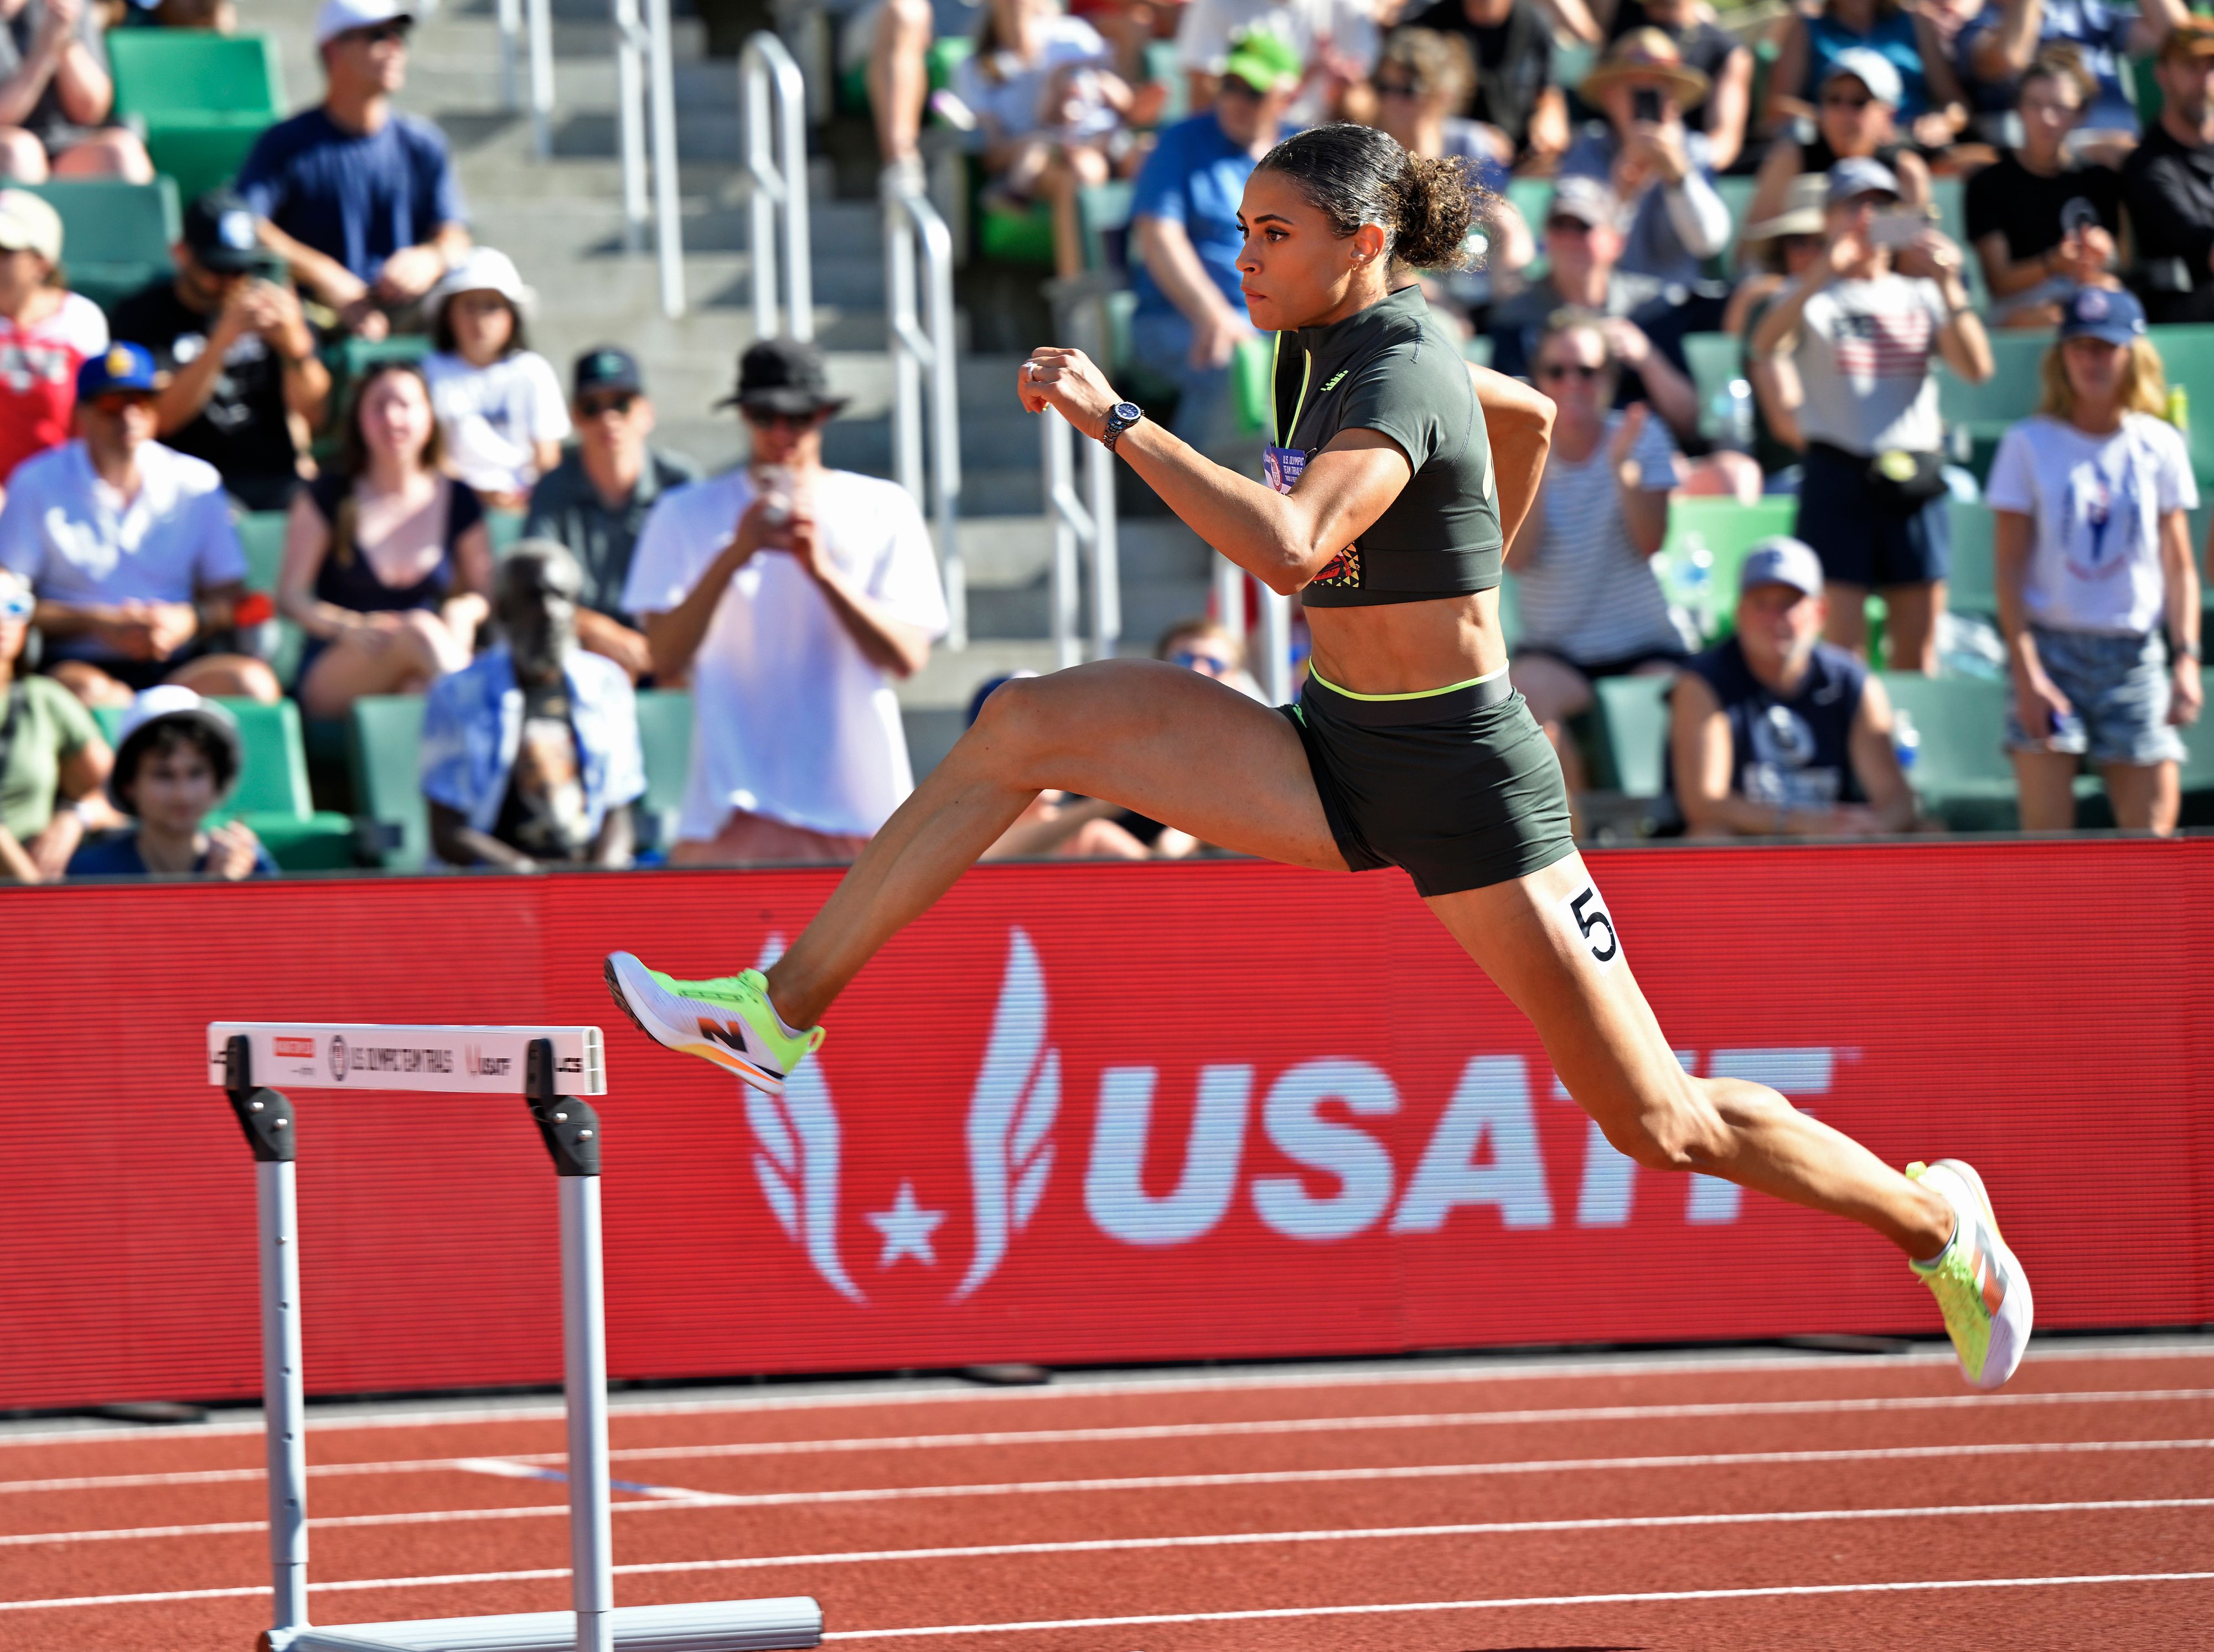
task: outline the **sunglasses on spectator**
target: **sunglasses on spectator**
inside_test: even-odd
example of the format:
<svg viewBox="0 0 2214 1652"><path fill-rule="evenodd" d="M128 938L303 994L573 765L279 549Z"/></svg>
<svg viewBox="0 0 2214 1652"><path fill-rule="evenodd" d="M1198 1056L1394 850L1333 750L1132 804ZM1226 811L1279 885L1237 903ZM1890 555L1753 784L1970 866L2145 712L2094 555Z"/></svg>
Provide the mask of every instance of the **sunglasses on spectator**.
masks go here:
<svg viewBox="0 0 2214 1652"><path fill-rule="evenodd" d="M16 590L0 592L0 621L30 620L34 611L35 599L29 592Z"/></svg>
<svg viewBox="0 0 2214 1652"><path fill-rule="evenodd" d="M1414 98L1424 95L1428 89L1416 81L1379 81L1375 83L1379 96Z"/></svg>
<svg viewBox="0 0 2214 1652"><path fill-rule="evenodd" d="M92 399L91 404L96 411L107 417L118 417L130 407L150 407L156 398L150 392L116 391L101 395Z"/></svg>
<svg viewBox="0 0 2214 1652"><path fill-rule="evenodd" d="M375 45L396 41L405 44L413 24L410 19L396 19L392 21L344 32L342 38L364 45Z"/></svg>
<svg viewBox="0 0 2214 1652"><path fill-rule="evenodd" d="M1546 233L1587 235L1593 226L1580 218L1563 214L1547 217L1543 226Z"/></svg>
<svg viewBox="0 0 2214 1652"><path fill-rule="evenodd" d="M1865 108L1876 100L1865 93L1856 95L1848 92L1824 93L1821 101L1825 107L1858 110Z"/></svg>
<svg viewBox="0 0 2214 1652"><path fill-rule="evenodd" d="M820 415L814 412L795 413L771 410L741 408L742 416L748 424L757 429L779 429L797 432L803 432L814 428Z"/></svg>
<svg viewBox="0 0 2214 1652"><path fill-rule="evenodd" d="M578 403L580 416L588 421L610 413L627 416L639 399L635 394L628 392L615 392L585 397Z"/></svg>
<svg viewBox="0 0 2214 1652"><path fill-rule="evenodd" d="M1167 655L1167 662L1183 669L1196 670L1214 676L1226 676L1233 668L1232 662L1221 655L1188 649L1177 649Z"/></svg>
<svg viewBox="0 0 2214 1652"><path fill-rule="evenodd" d="M1538 368L1538 378L1548 381L1558 381L1572 377L1587 382L1599 379L1606 370L1604 366L1577 363L1549 363Z"/></svg>

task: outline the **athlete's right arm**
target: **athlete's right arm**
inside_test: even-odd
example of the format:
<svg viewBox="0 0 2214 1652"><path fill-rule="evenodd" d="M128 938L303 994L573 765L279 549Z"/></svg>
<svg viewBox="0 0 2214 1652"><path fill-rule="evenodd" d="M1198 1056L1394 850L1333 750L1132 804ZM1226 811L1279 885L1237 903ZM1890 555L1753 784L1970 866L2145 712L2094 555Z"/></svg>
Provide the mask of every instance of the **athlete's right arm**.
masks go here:
<svg viewBox="0 0 2214 1652"><path fill-rule="evenodd" d="M1469 370L1483 415L1490 445L1502 546L1513 548L1516 534L1534 502L1549 451L1556 408L1551 400L1521 381L1471 363Z"/></svg>
<svg viewBox="0 0 2214 1652"><path fill-rule="evenodd" d="M1279 593L1294 594L1378 520L1412 477L1412 461L1397 443L1377 430L1342 430L1311 458L1288 495L1214 462L1153 420L1147 419L1120 436L1116 449L1183 521L1212 548ZM1022 369L1018 389L1027 411L1058 410L1079 433L1098 440L1118 397L1094 364L1080 352L1048 347L1037 350Z"/></svg>

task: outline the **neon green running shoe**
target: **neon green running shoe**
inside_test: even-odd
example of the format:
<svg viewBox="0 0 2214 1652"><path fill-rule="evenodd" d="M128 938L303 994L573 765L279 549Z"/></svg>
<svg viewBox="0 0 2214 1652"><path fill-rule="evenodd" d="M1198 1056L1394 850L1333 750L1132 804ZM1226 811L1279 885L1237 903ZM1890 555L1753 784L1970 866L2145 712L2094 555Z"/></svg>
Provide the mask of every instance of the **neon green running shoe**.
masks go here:
<svg viewBox="0 0 2214 1652"><path fill-rule="evenodd" d="M1930 1263L1910 1263L1912 1270L1935 1294L1965 1377L1971 1385L1985 1390L1998 1389L2015 1374L2030 1340L2034 1313L2030 1286L2017 1260L2003 1242L1985 1185L1972 1167L1960 1160L1943 1159L1909 1165L1905 1174L1942 1193L1956 1213L1955 1232L1944 1251Z"/></svg>
<svg viewBox="0 0 2214 1652"><path fill-rule="evenodd" d="M765 976L753 969L732 976L685 982L648 969L633 955L618 951L607 957L602 972L613 1000L643 1032L665 1047L700 1058L731 1072L770 1095L781 1094L786 1075L822 1043L825 1031L819 1025L795 1036L785 1032L768 997Z"/></svg>

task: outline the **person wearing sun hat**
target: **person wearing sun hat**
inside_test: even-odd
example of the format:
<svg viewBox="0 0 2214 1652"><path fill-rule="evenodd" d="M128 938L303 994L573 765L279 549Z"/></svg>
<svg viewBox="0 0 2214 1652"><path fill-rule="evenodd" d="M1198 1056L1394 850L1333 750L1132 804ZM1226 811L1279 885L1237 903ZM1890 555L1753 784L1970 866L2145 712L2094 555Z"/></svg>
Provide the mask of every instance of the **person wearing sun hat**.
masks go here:
<svg viewBox="0 0 2214 1652"><path fill-rule="evenodd" d="M1240 341L1255 337L1240 291L1237 261L1243 242L1238 218L1245 184L1259 158L1275 144L1301 81L1301 61L1282 38L1258 28L1238 37L1226 59L1214 107L1164 129L1135 181L1132 203L1133 286L1137 299L1131 327L1134 352L1179 389L1173 428L1202 449L1236 440L1230 389L1230 361Z"/></svg>
<svg viewBox="0 0 2214 1652"><path fill-rule="evenodd" d="M1579 88L1581 97L1607 117L1583 126L1560 163L1561 176L1589 175L1609 186L1624 205L1625 235L1622 269L1691 288L1703 280L1704 262L1728 245L1731 216L1716 187L1706 134L1686 129L1681 111L1707 95L1707 76L1685 64L1675 42L1657 28L1635 29L1618 39Z"/></svg>
<svg viewBox="0 0 2214 1652"><path fill-rule="evenodd" d="M278 875L276 864L249 828L235 819L210 829L205 822L233 791L242 767L243 753L236 719L228 708L182 686L165 683L138 694L122 719L108 790L115 806L135 819L130 829L87 841L69 862L70 878L201 877L229 881Z"/></svg>
<svg viewBox="0 0 2214 1652"><path fill-rule="evenodd" d="M423 312L437 347L423 364L433 407L445 438L447 465L490 506L521 510L535 480L560 463L560 444L572 431L566 401L553 365L528 346L527 321L536 300L507 254L478 246L462 255L425 298Z"/></svg>

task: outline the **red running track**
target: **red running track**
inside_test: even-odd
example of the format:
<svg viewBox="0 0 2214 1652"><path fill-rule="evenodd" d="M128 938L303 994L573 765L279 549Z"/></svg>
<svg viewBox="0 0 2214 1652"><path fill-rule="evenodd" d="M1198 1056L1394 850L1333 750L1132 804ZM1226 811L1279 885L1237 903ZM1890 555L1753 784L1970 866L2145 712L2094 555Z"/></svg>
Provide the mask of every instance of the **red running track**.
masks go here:
<svg viewBox="0 0 2214 1652"><path fill-rule="evenodd" d="M2214 1350L2059 1348L2036 1354L2002 1395L1974 1395L1938 1355L1448 1367L1381 1364L1370 1374L1083 1380L1031 1391L909 1391L624 1406L615 1411L618 1600L624 1604L810 1593L823 1602L832 1645L860 1652L1185 1652L1189 1649L1465 1652L1473 1648L2062 1647L2214 1645ZM244 1652L267 1619L259 1430L238 1425L158 1432L0 1435L0 1649ZM536 1405L503 1413L316 1421L309 1431L314 1617L331 1623L566 1607L566 1487L537 1474L560 1459L559 1412Z"/></svg>

